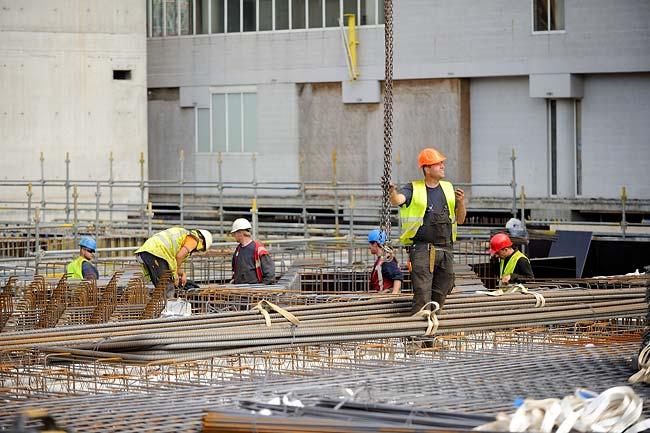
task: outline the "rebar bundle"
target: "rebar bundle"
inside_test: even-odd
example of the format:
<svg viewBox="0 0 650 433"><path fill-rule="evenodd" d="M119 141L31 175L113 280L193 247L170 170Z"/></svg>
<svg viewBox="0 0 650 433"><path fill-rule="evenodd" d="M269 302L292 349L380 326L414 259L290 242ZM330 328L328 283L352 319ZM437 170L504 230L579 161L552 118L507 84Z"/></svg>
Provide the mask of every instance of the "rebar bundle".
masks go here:
<svg viewBox="0 0 650 433"><path fill-rule="evenodd" d="M505 295L500 297L478 296L452 296L442 312L431 311L421 315L409 315L411 301L409 296L385 296L360 301L328 303L280 308L272 304L262 304L250 311L232 312L178 319L157 319L134 322L112 323L0 335L0 350L5 351L30 349L50 353L65 353L88 358L116 358L126 362L180 362L294 346L374 339L437 335L470 331L508 329L587 321L642 317L647 311L644 287L616 290L560 290L539 292L545 301L541 307L539 298L524 294Z"/></svg>

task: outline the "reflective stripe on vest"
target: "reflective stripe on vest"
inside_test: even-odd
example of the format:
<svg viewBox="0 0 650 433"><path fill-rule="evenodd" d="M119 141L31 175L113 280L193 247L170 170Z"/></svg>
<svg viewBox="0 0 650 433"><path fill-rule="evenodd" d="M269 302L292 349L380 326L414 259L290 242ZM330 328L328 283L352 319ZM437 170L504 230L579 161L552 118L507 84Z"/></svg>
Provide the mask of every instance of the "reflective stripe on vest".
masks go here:
<svg viewBox="0 0 650 433"><path fill-rule="evenodd" d="M82 270L84 262L88 262L88 260L81 256L79 256L71 262L66 266L66 273L69 274L69 279L74 279L79 280L84 279L83 274L83 270Z"/></svg>
<svg viewBox="0 0 650 433"><path fill-rule="evenodd" d="M185 240L191 231L181 227L173 227L157 233L148 239L135 253L147 252L166 261L174 277L176 276L178 265L176 261L176 256L180 250Z"/></svg>
<svg viewBox="0 0 650 433"><path fill-rule="evenodd" d="M374 264L370 279L371 290L375 290L380 291L383 289L392 288L393 284L392 280L383 278L382 270L382 266L385 261L382 257L379 257Z"/></svg>
<svg viewBox="0 0 650 433"><path fill-rule="evenodd" d="M408 207L400 206L400 216L402 228L402 233L400 237L400 242L404 245L412 245L412 239L423 224L423 220L427 205L427 192L426 185L424 180L412 181L413 191L411 201ZM440 179L439 183L446 199L449 212L450 220L452 224L452 241L455 241L457 236L457 226L455 212L455 193L452 183Z"/></svg>
<svg viewBox="0 0 650 433"><path fill-rule="evenodd" d="M267 250L264 245L257 241L253 241L254 245L254 253L253 255L258 283L262 283L263 278L263 274L261 264L260 256L267 254L269 254ZM237 270L237 258L241 249L241 243L236 248L235 252L233 256L232 264L233 274L233 279L235 278Z"/></svg>
<svg viewBox="0 0 650 433"><path fill-rule="evenodd" d="M509 258L507 264L505 264L505 270L504 267L505 260L503 259L500 260L500 278L506 275L510 275L513 273L517 263L521 258L528 260L526 256L520 251L516 250Z"/></svg>

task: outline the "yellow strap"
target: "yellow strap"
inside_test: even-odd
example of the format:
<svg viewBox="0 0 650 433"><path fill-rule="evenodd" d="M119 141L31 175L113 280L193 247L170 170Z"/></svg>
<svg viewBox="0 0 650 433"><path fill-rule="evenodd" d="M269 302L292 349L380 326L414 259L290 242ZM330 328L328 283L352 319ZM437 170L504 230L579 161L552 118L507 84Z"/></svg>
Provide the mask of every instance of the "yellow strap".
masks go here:
<svg viewBox="0 0 650 433"><path fill-rule="evenodd" d="M435 268L435 264L436 252L434 245L430 244L429 257L429 267L430 273L434 273Z"/></svg>
<svg viewBox="0 0 650 433"><path fill-rule="evenodd" d="M534 296L536 300L535 308L540 308L545 306L545 299L541 293L533 292L529 292L527 288L522 284L517 284L505 287L500 287L499 289L492 291L476 291L475 294L482 294L490 296L496 297L508 294L514 294L519 292L523 294L529 294Z"/></svg>
<svg viewBox="0 0 650 433"><path fill-rule="evenodd" d="M270 316L268 312L264 307L266 305L272 310L278 313L290 322L295 325L299 325L300 321L293 314L286 310L266 300L262 300L251 310L256 310L260 312L263 316L265 320L267 328L271 326L271 320Z"/></svg>
<svg viewBox="0 0 650 433"><path fill-rule="evenodd" d="M426 304L417 312L412 317L427 317L428 326L424 336L431 336L435 334L439 326L439 321L435 313L440 310L440 306L438 302L431 301ZM433 305L435 309L431 310L427 309L428 305Z"/></svg>

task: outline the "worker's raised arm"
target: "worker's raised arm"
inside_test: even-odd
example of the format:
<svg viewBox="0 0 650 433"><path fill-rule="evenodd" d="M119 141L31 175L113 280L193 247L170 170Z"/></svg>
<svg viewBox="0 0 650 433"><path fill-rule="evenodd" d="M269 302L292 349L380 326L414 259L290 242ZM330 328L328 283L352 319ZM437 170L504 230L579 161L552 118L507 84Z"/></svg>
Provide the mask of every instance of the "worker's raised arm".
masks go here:
<svg viewBox="0 0 650 433"><path fill-rule="evenodd" d="M396 186L394 184L390 184L389 189L389 199L392 205L397 206L399 206L406 202L406 198L404 194L398 193L397 190Z"/></svg>
<svg viewBox="0 0 650 433"><path fill-rule="evenodd" d="M464 224L466 217L466 213L467 213L464 200L465 195L463 190L459 188L455 188L456 207L455 212L456 216L456 220L457 224Z"/></svg>

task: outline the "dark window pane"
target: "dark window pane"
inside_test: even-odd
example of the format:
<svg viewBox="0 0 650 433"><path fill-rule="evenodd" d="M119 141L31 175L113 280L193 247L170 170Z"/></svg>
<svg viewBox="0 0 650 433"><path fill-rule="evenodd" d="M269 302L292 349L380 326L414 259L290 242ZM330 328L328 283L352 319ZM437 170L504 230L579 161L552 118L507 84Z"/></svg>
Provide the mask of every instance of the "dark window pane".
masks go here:
<svg viewBox="0 0 650 433"><path fill-rule="evenodd" d="M209 21L209 17L208 10L209 0L196 0L196 11L195 9L196 17L196 34L207 34L209 27L208 25Z"/></svg>
<svg viewBox="0 0 650 433"><path fill-rule="evenodd" d="M575 136L576 144L575 142L576 150L575 149L576 157L576 195L582 195L582 145L581 126L582 122L581 117L581 101L576 99L575 104Z"/></svg>
<svg viewBox="0 0 650 433"><path fill-rule="evenodd" d="M272 0L259 0L259 30L264 31L273 30L272 23Z"/></svg>
<svg viewBox="0 0 650 433"><path fill-rule="evenodd" d="M211 33L224 33L224 0L212 0L211 9Z"/></svg>
<svg viewBox="0 0 650 433"><path fill-rule="evenodd" d="M243 31L256 31L256 17L255 0L243 0L243 23L244 27Z"/></svg>
<svg viewBox="0 0 650 433"><path fill-rule="evenodd" d="M376 0L360 0L361 9L360 12L360 25L372 25L376 24Z"/></svg>
<svg viewBox="0 0 650 433"><path fill-rule="evenodd" d="M551 16L551 25L550 30L565 30L564 15L564 0L551 0L551 11L550 9Z"/></svg>
<svg viewBox="0 0 650 433"><path fill-rule="evenodd" d="M162 0L153 0L152 17L152 36L159 37L163 35L164 16L163 15L163 4Z"/></svg>
<svg viewBox="0 0 650 433"><path fill-rule="evenodd" d="M550 126L549 130L550 138L551 174L551 195L557 195L557 117L556 100L549 100L549 118Z"/></svg>
<svg viewBox="0 0 650 433"><path fill-rule="evenodd" d="M180 5L181 29L181 35L189 35L193 34L193 21L192 0L180 0L179 7Z"/></svg>
<svg viewBox="0 0 650 433"><path fill-rule="evenodd" d="M340 7L339 0L326 0L325 27L338 27L339 25L340 11Z"/></svg>
<svg viewBox="0 0 650 433"><path fill-rule="evenodd" d="M227 0L227 32L240 32L240 0Z"/></svg>
<svg viewBox="0 0 650 433"><path fill-rule="evenodd" d="M165 22L166 24L166 32L167 36L176 36L178 33L177 11L177 7L176 0L165 0L166 16Z"/></svg>
<svg viewBox="0 0 650 433"><path fill-rule="evenodd" d="M323 0L309 0L309 12L308 10L309 17L308 28L319 28L323 27Z"/></svg>
<svg viewBox="0 0 650 433"><path fill-rule="evenodd" d="M275 30L284 30L289 28L289 0L276 0L275 7Z"/></svg>
<svg viewBox="0 0 650 433"><path fill-rule="evenodd" d="M306 14L305 8L306 8L305 4L306 0L291 0L292 4L292 29L305 29L305 12Z"/></svg>
<svg viewBox="0 0 650 433"><path fill-rule="evenodd" d="M548 0L534 0L534 31L548 31Z"/></svg>
<svg viewBox="0 0 650 433"><path fill-rule="evenodd" d="M343 3L344 12L343 10L344 15L351 14L355 15L355 22L358 22L357 11L357 0L344 0ZM348 17L344 17L344 25L347 25L348 21Z"/></svg>

